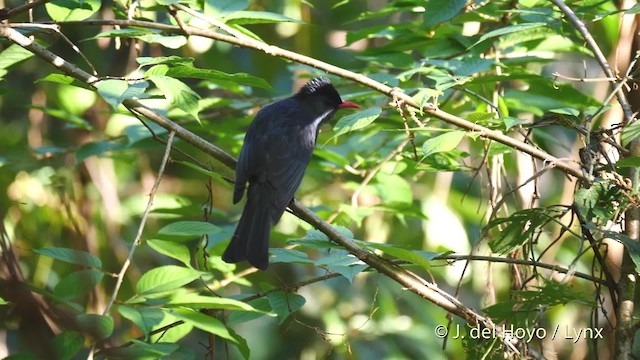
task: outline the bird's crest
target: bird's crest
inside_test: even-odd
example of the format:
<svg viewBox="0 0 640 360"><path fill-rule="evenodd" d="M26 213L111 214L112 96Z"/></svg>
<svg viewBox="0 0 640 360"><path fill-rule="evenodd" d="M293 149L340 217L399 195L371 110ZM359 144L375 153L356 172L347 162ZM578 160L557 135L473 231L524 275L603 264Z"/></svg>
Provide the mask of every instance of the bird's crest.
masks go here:
<svg viewBox="0 0 640 360"><path fill-rule="evenodd" d="M300 94L306 95L310 95L316 93L325 89L334 88L330 80L326 78L322 77L318 77L311 80L304 85L299 91Z"/></svg>

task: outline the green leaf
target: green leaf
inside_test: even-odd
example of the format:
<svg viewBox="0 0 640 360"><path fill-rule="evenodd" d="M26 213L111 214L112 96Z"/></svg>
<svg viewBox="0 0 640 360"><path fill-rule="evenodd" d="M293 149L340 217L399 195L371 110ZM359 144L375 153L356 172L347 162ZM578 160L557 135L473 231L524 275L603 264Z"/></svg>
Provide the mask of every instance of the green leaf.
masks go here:
<svg viewBox="0 0 640 360"><path fill-rule="evenodd" d="M32 109L36 109L41 111L48 115L58 118L67 122L72 125L71 127L90 131L94 129L87 121L80 117L65 111L58 109L53 109L40 106L31 106Z"/></svg>
<svg viewBox="0 0 640 360"><path fill-rule="evenodd" d="M52 339L51 344L51 349L54 355L55 359L65 360L69 360L73 358L82 348L84 343L85 337L80 333L76 331L66 331L57 335Z"/></svg>
<svg viewBox="0 0 640 360"><path fill-rule="evenodd" d="M56 297L66 300L73 299L80 299L86 294L92 291L95 287L102 279L104 275L102 272L89 269L84 269L72 273L64 277L56 286L53 292Z"/></svg>
<svg viewBox="0 0 640 360"><path fill-rule="evenodd" d="M278 315L279 319L279 323L281 324L292 314L296 312L302 308L306 302L305 298L303 296L293 293L286 293L282 291L275 291L277 292L272 292L267 295L268 300L271 307L274 312Z"/></svg>
<svg viewBox="0 0 640 360"><path fill-rule="evenodd" d="M451 131L435 137L428 140L423 144L422 149L424 158L432 154L440 152L445 152L450 151L456 148L465 135L465 131L459 131Z"/></svg>
<svg viewBox="0 0 640 360"><path fill-rule="evenodd" d="M208 309L233 310L244 311L248 311L264 313L264 312L253 307L249 304L241 301L228 298L207 296L189 292L190 293L178 293L171 297L171 300L166 303L167 306L172 306L176 307L180 306L189 308Z"/></svg>
<svg viewBox="0 0 640 360"><path fill-rule="evenodd" d="M237 340L233 337L225 326L219 320L212 316L207 315L191 309L181 308L176 309L165 309L164 311L185 322L192 325L197 328L231 341L235 343Z"/></svg>
<svg viewBox="0 0 640 360"><path fill-rule="evenodd" d="M164 235L184 237L194 238L195 237L199 237L205 234L216 233L223 232L220 228L210 223L201 221L182 221L178 222L172 223L165 226L159 230L159 234Z"/></svg>
<svg viewBox="0 0 640 360"><path fill-rule="evenodd" d="M378 118L381 112L381 107L372 107L365 110L352 114L346 116L340 119L334 127L335 137L353 131L364 128Z"/></svg>
<svg viewBox="0 0 640 360"><path fill-rule="evenodd" d="M286 16L281 14L261 11L236 11L224 17L225 23L230 24L244 25L247 24L276 23L285 22L304 23L303 21L297 20Z"/></svg>
<svg viewBox="0 0 640 360"><path fill-rule="evenodd" d="M154 327L155 327L161 324L165 317L165 313L159 309L142 307L136 308L123 305L119 305L117 308L118 312L125 318L133 322L147 337Z"/></svg>
<svg viewBox="0 0 640 360"><path fill-rule="evenodd" d="M270 263L289 263L308 264L312 264L315 262L310 259L306 253L294 249L274 248L270 250L270 254L274 256L269 258Z"/></svg>
<svg viewBox="0 0 640 360"><path fill-rule="evenodd" d="M63 248L51 247L49 248L34 249L33 251L41 255L46 256L62 261L74 264L91 267L98 269L102 267L101 260L93 255L83 251L73 249Z"/></svg>
<svg viewBox="0 0 640 360"><path fill-rule="evenodd" d="M248 0L206 0L204 3L205 14L209 16L218 17L222 17L228 14L246 9L249 5Z"/></svg>
<svg viewBox="0 0 640 360"><path fill-rule="evenodd" d="M148 66L160 64L186 65L192 65L195 59L191 57L169 56L161 56L157 57L139 57L135 59L137 63L142 66Z"/></svg>
<svg viewBox="0 0 640 360"><path fill-rule="evenodd" d="M179 80L167 76L153 75L148 78L156 85L170 102L175 106L190 115L200 123L200 120L198 116L198 109L199 111L198 101L201 97L185 84Z"/></svg>
<svg viewBox="0 0 640 360"><path fill-rule="evenodd" d="M616 162L615 166L619 168L632 167L640 167L640 157L638 156L635 156L631 157L627 157L620 160Z"/></svg>
<svg viewBox="0 0 640 360"><path fill-rule="evenodd" d="M631 141L638 139L639 136L640 138L640 121L637 121L637 120L632 123L628 125L623 128L621 137L622 143L623 146L627 146Z"/></svg>
<svg viewBox="0 0 640 360"><path fill-rule="evenodd" d="M0 52L0 69L4 70L8 68L13 65L23 61L35 55L30 51L25 49L17 44L14 44L7 47L7 48ZM1 79L4 76L0 76Z"/></svg>
<svg viewBox="0 0 640 360"><path fill-rule="evenodd" d="M201 69L190 66L181 65L167 68L164 74L158 74L172 77L187 78L193 78L209 80L214 82L231 83L257 87L271 90L272 88L270 84L264 79L244 73L234 73L232 74L212 69Z"/></svg>
<svg viewBox="0 0 640 360"><path fill-rule="evenodd" d="M199 271L188 268L172 265L167 265L165 266L157 267L145 273L139 280L136 286L137 295L142 296L150 294L161 293L179 288L193 281L203 274Z"/></svg>
<svg viewBox="0 0 640 360"><path fill-rule="evenodd" d="M367 247L377 249L383 251L384 253L394 257L398 259L403 260L411 264L415 264L420 266L425 269L429 270L431 267L430 262L428 262L440 254L433 253L425 254L425 252L419 252L406 249L394 245L368 242L366 244ZM435 255L433 257L429 258L431 255Z"/></svg>
<svg viewBox="0 0 640 360"><path fill-rule="evenodd" d="M54 0L45 4L46 11L54 21L81 21L87 19L99 10L101 5L101 0Z"/></svg>
<svg viewBox="0 0 640 360"><path fill-rule="evenodd" d="M338 251L333 251L327 256L321 258L315 261L315 266L325 268L329 271L338 273L345 277L349 282L353 282L353 278L369 267L364 263L351 254L342 249Z"/></svg>
<svg viewBox="0 0 640 360"><path fill-rule="evenodd" d="M149 85L149 83L145 81L136 82L131 84L122 80L114 80L113 79L100 81L96 86L97 90L100 96L116 110L121 103L126 99L137 98L144 98L143 94Z"/></svg>
<svg viewBox="0 0 640 360"><path fill-rule="evenodd" d="M175 242L176 241L171 241L154 239L150 239L145 242L153 249L159 253L164 255L175 259L181 262L188 267L191 267L191 254L189 249L185 246Z"/></svg>
<svg viewBox="0 0 640 360"><path fill-rule="evenodd" d="M75 319L76 324L82 332L91 336L97 340L103 339L109 337L112 333L114 329L114 322L112 317L95 314L78 314Z"/></svg>
<svg viewBox="0 0 640 360"><path fill-rule="evenodd" d="M239 311L233 312L229 317L227 323L230 325L242 323L262 317L266 315L273 317L277 316L276 314L271 312L271 307L267 298L263 297L261 298L255 299L248 302L249 305L258 310L257 312L253 312Z"/></svg>
<svg viewBox="0 0 640 360"><path fill-rule="evenodd" d="M547 24L543 22L537 22L533 23L527 23L517 24L499 28L482 35L478 41L469 47L471 48L488 39L499 37L504 35L532 29L547 26Z"/></svg>
<svg viewBox="0 0 640 360"><path fill-rule="evenodd" d="M49 82L67 85L70 85L86 89L92 90L93 88L86 83L80 81L70 76L59 74L54 74L47 75L43 78L36 80L35 83L42 82Z"/></svg>
<svg viewBox="0 0 640 360"><path fill-rule="evenodd" d="M446 22L454 18L465 6L468 0L429 0L425 7L429 10L424 12L424 26L428 26Z"/></svg>

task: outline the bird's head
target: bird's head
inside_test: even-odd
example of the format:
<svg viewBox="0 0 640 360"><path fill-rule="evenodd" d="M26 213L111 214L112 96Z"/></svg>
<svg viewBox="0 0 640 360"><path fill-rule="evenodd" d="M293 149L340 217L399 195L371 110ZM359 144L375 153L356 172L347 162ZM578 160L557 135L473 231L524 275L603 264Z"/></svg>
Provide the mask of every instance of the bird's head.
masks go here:
<svg viewBox="0 0 640 360"><path fill-rule="evenodd" d="M323 113L330 110L336 111L340 108L359 108L359 106L351 102L342 100L336 89L328 79L323 77L319 77L311 80L302 87L296 95L299 98L304 102L320 113Z"/></svg>

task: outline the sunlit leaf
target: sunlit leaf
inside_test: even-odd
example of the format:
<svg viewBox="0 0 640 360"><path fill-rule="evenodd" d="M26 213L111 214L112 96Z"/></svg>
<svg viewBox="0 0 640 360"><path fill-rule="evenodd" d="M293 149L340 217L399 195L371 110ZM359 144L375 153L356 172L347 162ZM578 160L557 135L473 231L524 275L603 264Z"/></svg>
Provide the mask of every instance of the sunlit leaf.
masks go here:
<svg viewBox="0 0 640 360"><path fill-rule="evenodd" d="M149 294L160 293L179 288L191 282L203 274L202 273L193 269L172 265L167 265L152 269L142 275L137 284L136 289L138 294L143 296Z"/></svg>
<svg viewBox="0 0 640 360"><path fill-rule="evenodd" d="M364 128L378 118L382 111L380 107L372 107L365 110L352 114L346 116L342 118L338 121L334 127L334 136L338 136L346 133Z"/></svg>

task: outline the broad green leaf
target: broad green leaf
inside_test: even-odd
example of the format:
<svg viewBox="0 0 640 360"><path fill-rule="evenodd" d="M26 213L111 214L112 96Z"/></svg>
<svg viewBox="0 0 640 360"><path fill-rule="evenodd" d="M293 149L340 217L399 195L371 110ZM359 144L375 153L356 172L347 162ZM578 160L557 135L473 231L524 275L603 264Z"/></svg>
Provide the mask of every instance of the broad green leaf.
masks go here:
<svg viewBox="0 0 640 360"><path fill-rule="evenodd" d="M334 127L334 136L338 136L349 132L364 128L378 118L381 112L381 107L372 107L365 110L352 114L346 116L340 119Z"/></svg>
<svg viewBox="0 0 640 360"><path fill-rule="evenodd" d="M286 16L281 14L261 11L236 11L224 17L225 23L230 24L236 24L240 25L251 24L272 23L287 22L304 23L303 21L297 20Z"/></svg>
<svg viewBox="0 0 640 360"><path fill-rule="evenodd" d="M202 221L182 221L178 222L172 223L165 226L159 230L159 234L164 235L176 236L185 237L199 237L205 234L214 233L218 233L222 231L220 228L210 223Z"/></svg>
<svg viewBox="0 0 640 360"><path fill-rule="evenodd" d="M455 17L465 6L468 0L429 0L425 6L429 11L424 11L424 25L428 26L446 22Z"/></svg>
<svg viewBox="0 0 640 360"><path fill-rule="evenodd" d="M112 317L95 314L80 314L76 316L75 321L80 331L91 336L97 340L103 339L109 337L112 333L114 329L114 322Z"/></svg>
<svg viewBox="0 0 640 360"><path fill-rule="evenodd" d="M214 317L202 313L191 309L181 308L177 308L175 309L165 309L164 311L171 315L188 323L199 329L221 337L235 343L236 339L230 333L223 323Z"/></svg>
<svg viewBox="0 0 640 360"><path fill-rule="evenodd" d="M7 47L7 48L0 52L0 69L4 70L8 68L13 65L23 61L35 55L30 51L25 49L17 44L14 44ZM1 79L4 76L0 76Z"/></svg>
<svg viewBox="0 0 640 360"><path fill-rule="evenodd" d="M100 351L99 359L137 359L141 360L162 359L169 359L190 360L196 358L192 349L170 342L172 340L165 340L166 336L162 336L162 342L155 342L151 343L141 341L133 338L128 346L114 347L104 349ZM161 334L166 335L166 332ZM186 327L184 325L180 327Z"/></svg>
<svg viewBox="0 0 640 360"><path fill-rule="evenodd" d="M274 256L269 258L270 263L291 263L308 264L312 264L315 262L310 259L306 253L293 249L274 248L270 250L270 254Z"/></svg>
<svg viewBox="0 0 640 360"><path fill-rule="evenodd" d="M630 167L640 167L640 156L634 156L632 157L627 157L620 160L616 162L615 166L619 168Z"/></svg>
<svg viewBox="0 0 640 360"><path fill-rule="evenodd" d="M212 69L201 69L190 66L182 65L178 66L168 67L163 75L182 78L195 78L221 82L225 83L229 82L244 85L252 86L267 89L272 89L269 83L264 79L244 73L234 73L232 74Z"/></svg>
<svg viewBox="0 0 640 360"><path fill-rule="evenodd" d="M277 316L272 310L268 300L264 297L260 297L262 298L255 299L248 302L249 305L258 310L258 312L252 312L238 311L232 312L228 319L228 324L231 325L242 323L262 317L266 315L272 317Z"/></svg>
<svg viewBox="0 0 640 360"><path fill-rule="evenodd" d="M147 97L143 95L145 91L149 86L149 83L145 81L139 81L131 84L123 80L104 80L95 85L98 90L98 93L108 104L112 106L114 110L117 110L119 105L126 99L142 98Z"/></svg>
<svg viewBox="0 0 640 360"><path fill-rule="evenodd" d="M481 36L479 40L470 47L473 47L486 40L491 38L500 37L504 35L532 29L547 26L547 24L543 22L537 22L533 23L525 23L517 24L499 28L495 30L489 32Z"/></svg>
<svg viewBox="0 0 640 360"><path fill-rule="evenodd" d="M223 17L231 13L241 11L250 6L248 0L204 0L204 13L209 16L218 17Z"/></svg>
<svg viewBox="0 0 640 360"><path fill-rule="evenodd" d="M67 300L72 299L80 299L86 294L92 291L95 287L102 279L104 275L102 272L89 269L84 269L72 273L62 278L62 279L56 286L53 292L56 297Z"/></svg>
<svg viewBox="0 0 640 360"><path fill-rule="evenodd" d="M81 21L87 19L99 10L101 5L101 0L54 0L45 4L46 11L54 21Z"/></svg>
<svg viewBox="0 0 640 360"><path fill-rule="evenodd" d="M157 57L139 57L135 59L137 63L142 66L148 66L160 64L186 65L191 65L195 59L191 57L169 56L161 56Z"/></svg>
<svg viewBox="0 0 640 360"><path fill-rule="evenodd" d="M69 360L73 358L83 347L85 338L82 334L76 331L65 331L55 336L51 341L51 349L54 355L55 359L65 360Z"/></svg>
<svg viewBox="0 0 640 360"><path fill-rule="evenodd" d="M165 313L159 309L143 307L132 307L123 305L119 305L117 308L118 312L125 318L133 322L147 337L156 325L160 325L165 317Z"/></svg>
<svg viewBox="0 0 640 360"><path fill-rule="evenodd" d="M632 124L628 125L623 128L621 137L622 143L623 146L627 146L630 142L635 140L639 138L640 136L640 121L635 120Z"/></svg>
<svg viewBox="0 0 640 360"><path fill-rule="evenodd" d="M165 305L174 307L181 306L190 308L209 309L234 310L259 312L264 313L264 312L253 307L249 304L241 301L228 298L201 295L196 293L178 293L171 297L171 298Z"/></svg>
<svg viewBox="0 0 640 360"><path fill-rule="evenodd" d="M53 73L48 75L43 78L36 80L35 83L42 82L49 82L61 84L66 85L71 85L87 89L93 89L89 85L74 78L66 75Z"/></svg>
<svg viewBox="0 0 640 360"><path fill-rule="evenodd" d="M451 131L437 136L428 140L424 143L422 147L423 157L426 157L432 154L440 152L446 152L455 149L458 145L465 135L465 131L459 131Z"/></svg>
<svg viewBox="0 0 640 360"><path fill-rule="evenodd" d="M427 270L431 268L431 264L428 262L434 258L425 257L423 252L418 252L406 249L396 246L388 244L375 243L371 242L367 242L368 247L380 250L389 255L401 260L403 260L409 263L418 265ZM436 256L439 254L432 253Z"/></svg>
<svg viewBox="0 0 640 360"><path fill-rule="evenodd" d="M338 251L332 251L326 256L316 260L314 264L318 267L326 268L329 271L338 273L348 280L349 282L353 282L353 278L369 267L369 266L351 254L342 249Z"/></svg>
<svg viewBox="0 0 640 360"><path fill-rule="evenodd" d="M272 292L267 295L268 300L271 307L274 312L278 315L279 319L279 323L281 324L292 314L296 312L302 308L306 302L305 298L303 296L293 293L286 293L282 291L275 291L277 292Z"/></svg>
<svg viewBox="0 0 640 360"><path fill-rule="evenodd" d="M203 274L202 273L193 269L172 265L167 265L152 269L145 273L139 280L136 286L136 290L138 295L142 296L150 294L160 293L179 288L193 281Z"/></svg>
<svg viewBox="0 0 640 360"><path fill-rule="evenodd" d="M159 253L164 255L175 259L183 263L187 267L191 268L191 254L189 249L185 246L179 243L172 241L154 239L150 239L145 242L153 249Z"/></svg>
<svg viewBox="0 0 640 360"><path fill-rule="evenodd" d="M160 89L167 99L175 106L190 115L200 123L200 120L198 116L198 109L199 111L198 101L201 97L185 84L179 80L167 76L154 75L149 76L150 80Z"/></svg>
<svg viewBox="0 0 640 360"><path fill-rule="evenodd" d="M94 129L87 121L82 118L78 116L65 111L64 110L48 108L40 106L31 106L32 109L36 109L41 111L50 116L66 121L70 126L70 127L77 128L90 131Z"/></svg>
<svg viewBox="0 0 640 360"><path fill-rule="evenodd" d="M49 248L34 249L33 251L41 255L46 256L62 261L74 264L91 267L98 269L100 269L102 265L101 260L93 255L83 251L66 248L51 247Z"/></svg>

